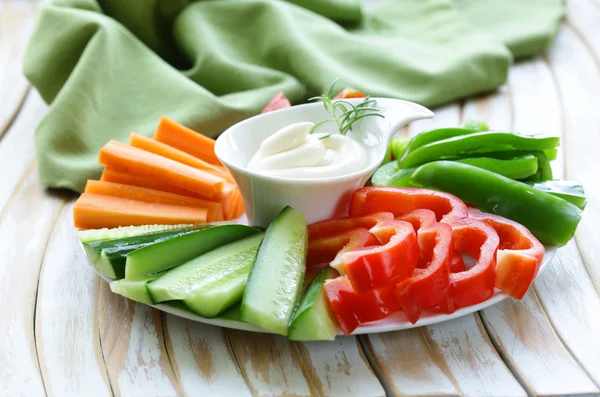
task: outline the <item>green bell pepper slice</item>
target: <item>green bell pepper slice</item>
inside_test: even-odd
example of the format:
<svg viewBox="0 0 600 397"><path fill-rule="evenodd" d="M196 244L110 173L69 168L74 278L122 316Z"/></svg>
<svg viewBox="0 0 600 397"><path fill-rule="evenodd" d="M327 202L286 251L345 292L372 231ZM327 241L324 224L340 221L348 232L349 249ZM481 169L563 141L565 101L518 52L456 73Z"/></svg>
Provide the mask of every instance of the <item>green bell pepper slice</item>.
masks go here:
<svg viewBox="0 0 600 397"><path fill-rule="evenodd" d="M587 203L587 198L583 186L578 182L567 180L550 180L542 182L526 182L530 185L537 189L548 193L570 202L583 210Z"/></svg>
<svg viewBox="0 0 600 397"><path fill-rule="evenodd" d="M391 161L381 166L376 170L371 179L372 185L377 186L386 186L392 177L398 170L398 163L395 161Z"/></svg>
<svg viewBox="0 0 600 397"><path fill-rule="evenodd" d="M399 160L399 164L412 152L426 145L439 141L462 136L479 132L477 129L457 128L443 128L441 129L436 129L422 132L412 138L408 143L402 157L397 157Z"/></svg>
<svg viewBox="0 0 600 397"><path fill-rule="evenodd" d="M463 122L461 125L462 128L475 130L480 131L487 131L489 130L489 126L484 122L483 121L470 119Z"/></svg>
<svg viewBox="0 0 600 397"><path fill-rule="evenodd" d="M471 165L491 171L511 179L523 179L534 175L538 170L538 158L534 155L526 155L522 156L518 156L507 160L488 157L480 157L460 159L456 160L458 162Z"/></svg>
<svg viewBox="0 0 600 397"><path fill-rule="evenodd" d="M582 210L575 205L551 194L542 191L522 182L512 180L492 172L473 166L452 161L435 161L420 166L412 175L413 181L425 187L443 191L456 195L464 201L477 207L483 211L497 214L513 220L522 224L526 227L544 244L563 246L573 237L582 215Z"/></svg>
<svg viewBox="0 0 600 397"><path fill-rule="evenodd" d="M401 168L408 168L424 164L433 161L458 158L478 154L503 151L541 151L556 148L559 144L560 139L557 137L551 137L541 138L510 133L502 132L478 132L467 135L458 136L429 143L405 154L399 163Z"/></svg>

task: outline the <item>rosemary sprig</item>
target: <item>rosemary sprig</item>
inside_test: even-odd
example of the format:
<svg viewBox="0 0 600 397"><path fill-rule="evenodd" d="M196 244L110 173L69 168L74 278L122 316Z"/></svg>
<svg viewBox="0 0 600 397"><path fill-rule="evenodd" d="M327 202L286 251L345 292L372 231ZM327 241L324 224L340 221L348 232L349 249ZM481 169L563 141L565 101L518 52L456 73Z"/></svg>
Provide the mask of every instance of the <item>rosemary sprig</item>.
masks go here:
<svg viewBox="0 0 600 397"><path fill-rule="evenodd" d="M338 80L336 78L329 88L326 94L310 98L309 101L321 101L326 111L332 115L332 119L327 119L315 124L311 130L311 134L318 128L327 123L334 121L337 125L340 134L344 135L351 130L354 123L363 118L370 117L379 117L384 118L379 109L373 106L377 101L367 96L363 101L356 105L346 100L341 99L335 100L333 97L334 87ZM329 134L320 138L321 139L327 138L333 134Z"/></svg>

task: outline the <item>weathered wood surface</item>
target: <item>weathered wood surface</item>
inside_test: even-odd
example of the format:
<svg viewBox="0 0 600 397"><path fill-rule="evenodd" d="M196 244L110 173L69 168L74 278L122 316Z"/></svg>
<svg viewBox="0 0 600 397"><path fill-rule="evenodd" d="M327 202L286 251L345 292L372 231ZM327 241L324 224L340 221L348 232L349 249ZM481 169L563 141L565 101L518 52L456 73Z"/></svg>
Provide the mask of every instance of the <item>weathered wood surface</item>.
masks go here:
<svg viewBox="0 0 600 397"><path fill-rule="evenodd" d="M401 332L338 338L335 342L297 343L275 336L222 329L172 316L112 294L108 286L84 262L71 226L73 195L46 190L39 183L35 164L34 129L47 108L20 73L25 42L32 28L35 6L28 1L0 1L0 186L0 366L0 396L113 396L279 396L286 395L309 396L559 396L600 395L600 287L600 249L596 241L600 231L600 156L596 153L600 143L600 0L571 0L554 46L544 56L515 65L505 86L496 92L437 109L435 120L414 123L405 131L411 134L437 126L452 126L470 118L485 119L492 128L557 134L563 137L563 149L554 165L556 175L583 181L591 198L575 240L559 251L554 261L522 301L506 300L481 312L449 322Z"/></svg>

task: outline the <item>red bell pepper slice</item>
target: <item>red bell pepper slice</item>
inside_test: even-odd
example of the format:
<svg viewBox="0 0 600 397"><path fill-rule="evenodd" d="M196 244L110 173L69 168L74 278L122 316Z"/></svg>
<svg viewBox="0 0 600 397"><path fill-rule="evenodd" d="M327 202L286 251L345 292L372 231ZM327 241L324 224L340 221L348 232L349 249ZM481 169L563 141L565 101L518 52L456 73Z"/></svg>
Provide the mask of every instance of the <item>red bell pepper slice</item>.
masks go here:
<svg viewBox="0 0 600 397"><path fill-rule="evenodd" d="M355 89L351 88L346 88L336 95L333 99L344 99L359 98L363 98L367 97L361 92Z"/></svg>
<svg viewBox="0 0 600 397"><path fill-rule="evenodd" d="M370 214L383 211L393 213L396 217L417 209L428 209L433 211L436 215L436 220L457 219L467 218L468 214L466 205L460 199L453 195L428 189L371 186L356 190L351 197L349 214L352 216L358 216Z"/></svg>
<svg viewBox="0 0 600 397"><path fill-rule="evenodd" d="M378 238L380 245L368 247L341 253L330 265L338 269L343 268L357 293L363 293L374 288L378 288L395 284L411 277L419 258L419 248L415 232L411 224L403 221L394 220L381 222L368 230Z"/></svg>
<svg viewBox="0 0 600 397"><path fill-rule="evenodd" d="M453 232L450 225L436 222L435 212L421 209L413 211L398 218L412 223L417 231L421 258L426 265L424 269L415 269L413 276L397 285L397 292L400 303L405 312L407 317L413 324L417 322L423 310L436 306L446 299L449 285L450 271L449 266L454 252L453 239Z"/></svg>
<svg viewBox="0 0 600 397"><path fill-rule="evenodd" d="M291 104L282 91L279 91L270 101L264 108L260 113L265 113L289 107L291 107Z"/></svg>
<svg viewBox="0 0 600 397"><path fill-rule="evenodd" d="M332 311L336 317L341 329L345 335L349 335L362 323L380 320L399 310L400 306L393 286L370 290L362 294L358 294L354 289L349 279L345 276L341 276L334 279L327 280L324 285L325 289Z"/></svg>
<svg viewBox="0 0 600 397"><path fill-rule="evenodd" d="M456 250L454 250L451 261L450 266L450 272L453 273L458 273L466 270L464 260L460 252Z"/></svg>
<svg viewBox="0 0 600 397"><path fill-rule="evenodd" d="M545 250L543 246L526 227L514 221L495 215L482 212L474 208L469 208L469 216L485 223L494 228L499 236L500 242L496 262L496 275L495 284L496 288L517 299L522 299L533 282L536 276L543 259Z"/></svg>
<svg viewBox="0 0 600 397"><path fill-rule="evenodd" d="M328 265L341 253L379 244L379 242L374 234L363 228L357 228L346 231L344 231L336 235L317 238L309 238L307 261L307 269L317 269L324 264ZM343 273L343 269L334 266L338 272Z"/></svg>
<svg viewBox="0 0 600 397"><path fill-rule="evenodd" d="M378 223L384 221L394 220L394 215L388 212L377 212L363 216L350 216L327 220L315 223L308 226L308 233L309 239L317 239L322 237L331 236L346 232L353 229L358 228L370 229Z"/></svg>
<svg viewBox="0 0 600 397"><path fill-rule="evenodd" d="M498 235L492 227L478 220L465 218L467 219L454 220L447 222L452 226L455 249L476 259L476 264L466 271L450 274L450 285L448 291L448 299L440 303L440 308L447 313L452 313L458 309L480 303L488 299L493 295L495 283L495 265L496 253L500 240Z"/></svg>

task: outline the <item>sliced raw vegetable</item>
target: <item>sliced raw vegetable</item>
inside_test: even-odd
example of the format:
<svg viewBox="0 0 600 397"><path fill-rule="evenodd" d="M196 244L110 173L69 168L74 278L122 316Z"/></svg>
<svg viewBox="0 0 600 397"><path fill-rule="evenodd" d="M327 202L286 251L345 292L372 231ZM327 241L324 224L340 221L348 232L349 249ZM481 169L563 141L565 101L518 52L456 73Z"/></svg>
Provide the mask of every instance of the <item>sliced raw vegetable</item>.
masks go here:
<svg viewBox="0 0 600 397"><path fill-rule="evenodd" d="M148 245L163 241L182 235L194 232L194 231L212 226L211 224L198 224L171 230L155 232L141 235L109 240L103 240L86 242L82 242L87 257L90 264L97 269L103 277L111 279L122 279L125 275L125 268L126 256L133 251Z"/></svg>
<svg viewBox="0 0 600 397"><path fill-rule="evenodd" d="M583 210L585 208L587 201L583 185L575 181L563 180L548 180L550 181L538 182L526 182L536 189L546 192L570 202Z"/></svg>
<svg viewBox="0 0 600 397"><path fill-rule="evenodd" d="M433 161L447 159L453 159L475 154L503 151L541 151L556 148L559 144L559 137L548 137L542 138L503 132L477 132L469 134L435 141L419 147L415 149L411 146L399 163L402 168L408 168L424 164Z"/></svg>
<svg viewBox="0 0 600 397"><path fill-rule="evenodd" d="M81 229L94 229L133 225L134 226L157 224L203 223L207 221L207 210L203 208L187 207L172 205L149 203L102 195L87 193L83 193L73 207L74 221L74 227Z"/></svg>
<svg viewBox="0 0 600 397"><path fill-rule="evenodd" d="M103 172L101 177L101 181L105 181L146 188L197 198L204 198L204 196L194 192L174 186L152 177L142 177L108 167L106 167Z"/></svg>
<svg viewBox="0 0 600 397"><path fill-rule="evenodd" d="M181 224L177 225L154 225L132 226L128 226L113 228L107 228L84 230L77 231L77 238L82 242L88 242L102 240L111 240L137 236L152 233L173 230L177 230L189 227L199 227L199 225L187 224Z"/></svg>
<svg viewBox="0 0 600 397"><path fill-rule="evenodd" d="M215 317L240 300L248 277L263 237L261 233L219 247L168 271L162 276L148 284L148 290L154 303L173 300L181 300L193 312L204 317Z"/></svg>
<svg viewBox="0 0 600 397"><path fill-rule="evenodd" d="M130 145L149 152L171 159L198 169L204 170L233 182L233 179L229 172L217 165L212 164L193 156L185 152L153 139L134 133L130 133Z"/></svg>
<svg viewBox="0 0 600 397"><path fill-rule="evenodd" d="M455 194L466 202L471 204L484 211L497 214L520 223L529 229L542 243L558 246L565 245L573 236L583 212L576 206L555 196L536 189L524 183L512 180L486 170L468 165L450 161L438 161L426 164L418 168L413 175L413 179L418 183L426 187Z"/></svg>
<svg viewBox="0 0 600 397"><path fill-rule="evenodd" d="M305 261L307 250L307 231L305 218L302 213L290 207L285 207L268 228L244 292L241 309L241 317L243 321L256 325L271 332L286 335L288 331L289 323L301 295L306 265Z"/></svg>
<svg viewBox="0 0 600 397"><path fill-rule="evenodd" d="M386 185L388 186L411 187L420 187L413 182L411 178L413 173L416 168L404 168L400 169L391 177Z"/></svg>
<svg viewBox="0 0 600 397"><path fill-rule="evenodd" d="M462 128L442 128L422 132L419 134L414 136L408 143L405 149L402 157L398 157L399 165L407 157L409 153L414 151L425 145L447 139L472 134L480 131L476 129Z"/></svg>
<svg viewBox="0 0 600 397"><path fill-rule="evenodd" d="M207 210L207 222L223 221L223 212L220 203L162 191L134 186L104 181L100 181L88 180L84 193L89 193L109 196L150 203L203 208Z"/></svg>
<svg viewBox="0 0 600 397"><path fill-rule="evenodd" d="M209 163L216 165L221 164L214 152L215 140L205 136L174 121L166 117L162 117L155 132L154 138L158 141L180 150Z"/></svg>
<svg viewBox="0 0 600 397"><path fill-rule="evenodd" d="M408 138L394 137L390 142L389 148L391 148L392 155L394 159L398 159L402 157L408 146L411 140L412 139Z"/></svg>
<svg viewBox="0 0 600 397"><path fill-rule="evenodd" d="M333 99L344 99L359 98L363 98L367 97L361 92L355 89L351 88L345 88L345 89L339 92Z"/></svg>
<svg viewBox="0 0 600 397"><path fill-rule="evenodd" d="M209 251L231 242L260 232L260 230L252 227L241 225L224 225L197 231L141 248L127 255L125 276L129 279L140 277L160 272L182 264Z"/></svg>
<svg viewBox="0 0 600 397"><path fill-rule="evenodd" d="M265 113L285 108L291 107L289 100L285 96L285 94L280 90L270 101L260 113Z"/></svg>
<svg viewBox="0 0 600 397"><path fill-rule="evenodd" d="M371 179L372 185L377 186L383 186L388 185L388 182L391 178L398 170L398 163L395 161L391 161L381 166L376 170Z"/></svg>
<svg viewBox="0 0 600 397"><path fill-rule="evenodd" d="M488 124L484 122L479 120L469 119L462 123L461 126L462 128L475 130L478 131L487 131L490 129L489 128Z"/></svg>
<svg viewBox="0 0 600 397"><path fill-rule="evenodd" d="M288 334L288 338L292 340L305 341L328 340L334 340L337 333L338 327L337 323L329 305L324 286L324 282L337 276L337 272L331 268L325 268L318 273L306 290L300 302L291 322Z"/></svg>
<svg viewBox="0 0 600 397"><path fill-rule="evenodd" d="M457 159L456 161L462 163L467 164L488 170L511 179L524 179L533 175L538 171L538 157L532 154L528 155L518 156L511 159L499 159L488 157L477 157L461 159Z"/></svg>
<svg viewBox="0 0 600 397"><path fill-rule="evenodd" d="M110 285L111 291L134 301L150 305L153 304L147 289L147 283L159 277L159 275L154 275L132 280L123 279L111 282Z"/></svg>
<svg viewBox="0 0 600 397"><path fill-rule="evenodd" d="M197 193L206 197L211 197L219 193L226 180L210 173L146 151L115 141L110 141L100 150L99 162L109 167L135 175L154 178L174 186Z"/></svg>

